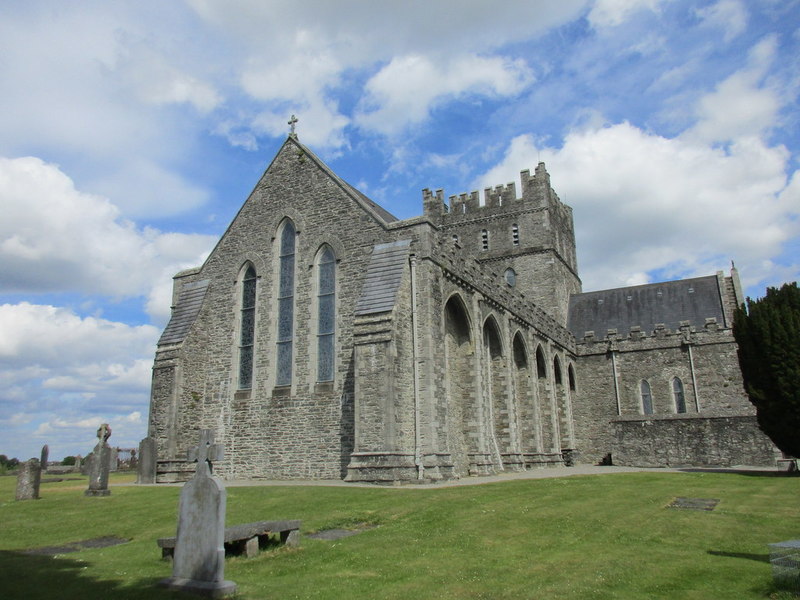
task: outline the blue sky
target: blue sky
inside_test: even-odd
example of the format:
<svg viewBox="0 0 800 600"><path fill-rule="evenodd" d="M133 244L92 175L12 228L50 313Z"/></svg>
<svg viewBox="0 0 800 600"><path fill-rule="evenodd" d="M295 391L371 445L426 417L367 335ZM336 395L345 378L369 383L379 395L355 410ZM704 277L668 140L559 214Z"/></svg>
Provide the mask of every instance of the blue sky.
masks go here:
<svg viewBox="0 0 800 600"><path fill-rule="evenodd" d="M421 190L444 188L446 196L518 180L519 172L545 160L555 190L574 210L580 273L586 291L713 273L735 261L749 296L762 296L766 286L797 280L800 269L800 118L796 108L800 86L800 2L796 0L585 0L476 2L457 0L396 2L295 0L57 1L9 0L0 9L0 453L26 460L48 443L53 458L91 451L99 423L110 422L115 446L134 447L146 432L151 365L156 341L169 316L171 276L180 269L201 264L287 136L289 115L298 115L298 137L349 182L402 219L421 213Z"/></svg>

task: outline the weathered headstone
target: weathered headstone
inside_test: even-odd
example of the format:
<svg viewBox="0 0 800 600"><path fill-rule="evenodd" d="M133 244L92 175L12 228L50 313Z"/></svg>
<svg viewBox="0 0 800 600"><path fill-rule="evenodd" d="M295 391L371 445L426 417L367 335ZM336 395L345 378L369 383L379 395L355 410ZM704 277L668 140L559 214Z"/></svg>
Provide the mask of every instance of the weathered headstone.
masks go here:
<svg viewBox="0 0 800 600"><path fill-rule="evenodd" d="M75 463L73 471L80 472L82 471L82 467L83 459L81 455L80 454L75 457Z"/></svg>
<svg viewBox="0 0 800 600"><path fill-rule="evenodd" d="M102 424L97 432L98 442L93 450L91 461L87 461L87 474L89 478L89 486L85 493L86 496L107 496L111 494L108 488L109 468L109 458L110 448L107 441L111 434L111 429L108 424Z"/></svg>
<svg viewBox="0 0 800 600"><path fill-rule="evenodd" d="M45 472L47 471L49 456L49 447L46 443L42 448L41 452L40 465L42 471Z"/></svg>
<svg viewBox="0 0 800 600"><path fill-rule="evenodd" d="M155 483L156 479L157 454L156 441L153 437L145 437L140 441L139 448L139 452L137 470L137 483L142 484L150 484Z"/></svg>
<svg viewBox="0 0 800 600"><path fill-rule="evenodd" d="M222 447L214 443L212 430L205 429L200 431L200 444L189 452L189 460L198 462L194 477L184 485L180 495L178 523L172 577L161 581L161 585L174 590L180 590L215 598L221 598L234 594L236 590L236 583L224 580L224 542L226 499L226 491L221 479L213 475L212 461L220 461L223 457Z"/></svg>
<svg viewBox="0 0 800 600"><path fill-rule="evenodd" d="M41 476L41 466L39 460L33 458L18 465L18 469L16 493L15 500L23 500L38 499Z"/></svg>
<svg viewBox="0 0 800 600"><path fill-rule="evenodd" d="M108 459L109 467L110 472L114 472L118 471L119 459L119 448L115 447L109 447Z"/></svg>

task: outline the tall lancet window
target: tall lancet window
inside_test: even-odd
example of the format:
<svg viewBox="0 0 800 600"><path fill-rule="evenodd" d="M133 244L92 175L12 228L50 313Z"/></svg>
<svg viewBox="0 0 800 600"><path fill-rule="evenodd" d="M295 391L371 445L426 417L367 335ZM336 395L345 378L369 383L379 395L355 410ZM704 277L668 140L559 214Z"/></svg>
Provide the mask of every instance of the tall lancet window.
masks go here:
<svg viewBox="0 0 800 600"><path fill-rule="evenodd" d="M280 239L279 268L278 319L276 385L281 386L291 385L292 379L293 323L294 300L295 248L295 228L292 222L287 220L283 226Z"/></svg>
<svg viewBox="0 0 800 600"><path fill-rule="evenodd" d="M252 385L254 339L255 329L256 273L254 267L250 264L246 270L241 287L242 291L240 321L239 368L238 388L242 390L251 389Z"/></svg>
<svg viewBox="0 0 800 600"><path fill-rule="evenodd" d="M682 384L681 378L674 378L672 383L673 387L673 394L675 403L676 413L687 413L686 407L683 383Z"/></svg>
<svg viewBox="0 0 800 600"><path fill-rule="evenodd" d="M335 257L331 247L326 245L319 256L318 269L318 327L317 377L319 382L328 382L334 380L335 308Z"/></svg>
<svg viewBox="0 0 800 600"><path fill-rule="evenodd" d="M650 384L646 380L642 380L640 383L641 400L642 404L642 410L643 414L648 415L654 414L654 409L653 405L651 389Z"/></svg>

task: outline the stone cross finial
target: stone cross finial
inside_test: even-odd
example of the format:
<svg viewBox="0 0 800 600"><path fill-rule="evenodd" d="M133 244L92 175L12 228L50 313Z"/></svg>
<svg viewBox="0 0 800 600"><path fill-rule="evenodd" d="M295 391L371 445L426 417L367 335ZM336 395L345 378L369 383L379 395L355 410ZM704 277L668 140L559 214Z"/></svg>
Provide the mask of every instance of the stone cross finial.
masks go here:
<svg viewBox="0 0 800 600"><path fill-rule="evenodd" d="M214 443L214 432L210 429L200 430L200 441L198 446L190 449L188 453L188 460L191 462L198 462L196 472L199 475L206 467L208 470L204 472L210 475L213 471L212 461L219 461L223 459L224 455L224 450L223 446Z"/></svg>
<svg viewBox="0 0 800 600"><path fill-rule="evenodd" d="M298 120L294 114L293 113L288 123L290 126L290 136L295 137L296 137L295 126L298 121Z"/></svg>
<svg viewBox="0 0 800 600"><path fill-rule="evenodd" d="M97 436L101 444L105 443L111 435L112 431L108 424L104 423L98 428L97 432Z"/></svg>

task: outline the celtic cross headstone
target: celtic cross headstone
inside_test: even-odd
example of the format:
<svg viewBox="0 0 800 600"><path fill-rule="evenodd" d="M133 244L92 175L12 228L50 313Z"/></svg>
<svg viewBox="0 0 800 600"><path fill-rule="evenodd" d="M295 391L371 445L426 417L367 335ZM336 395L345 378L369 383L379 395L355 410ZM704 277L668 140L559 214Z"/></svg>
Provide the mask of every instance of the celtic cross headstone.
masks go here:
<svg viewBox="0 0 800 600"><path fill-rule="evenodd" d="M109 468L110 448L107 442L111 435L112 431L109 425L104 423L97 430L98 443L93 450L91 460L87 466L87 474L89 478L89 484L88 488L85 492L85 496L107 496L111 493L108 488Z"/></svg>
<svg viewBox="0 0 800 600"><path fill-rule="evenodd" d="M188 459L197 463L194 477L184 485L180 495L178 523L172 577L162 581L161 585L172 589L190 592L216 598L232 595L236 590L236 583L224 580L224 542L226 499L226 491L221 479L213 475L213 461L220 461L223 457L223 447L214 443L213 430L201 430L199 445L188 452Z"/></svg>

